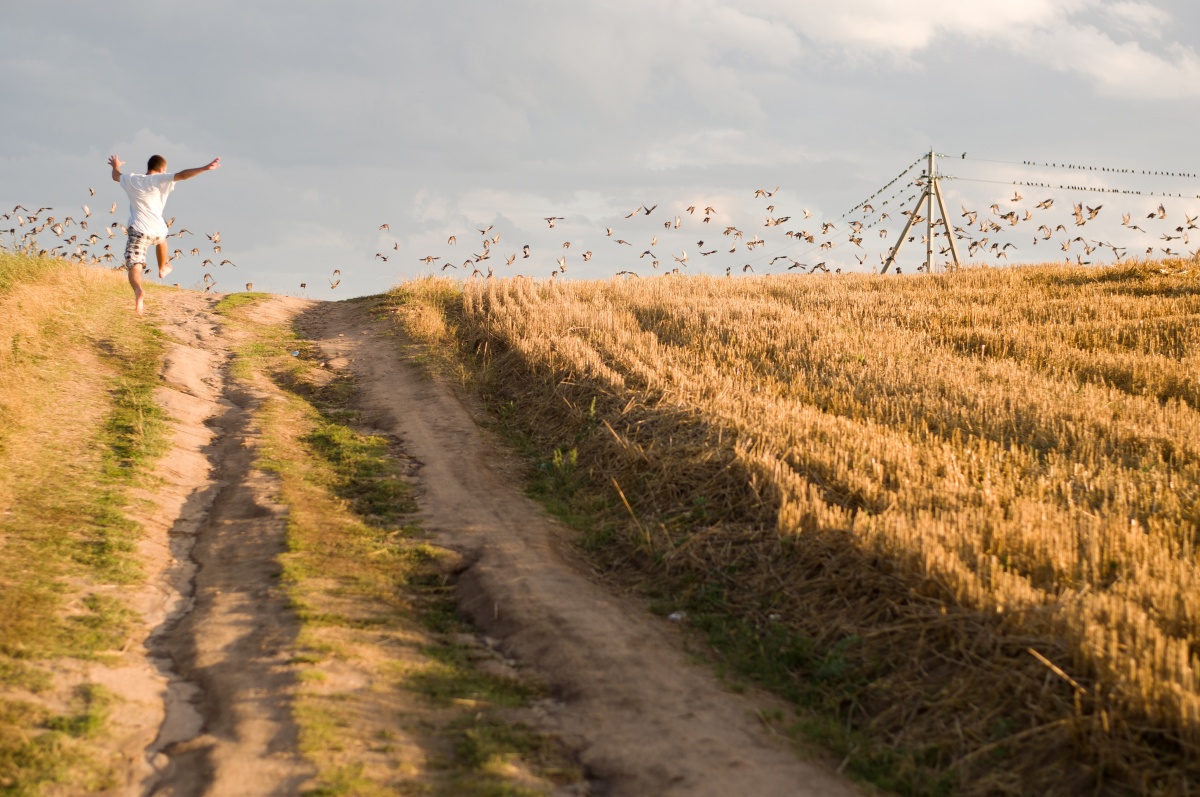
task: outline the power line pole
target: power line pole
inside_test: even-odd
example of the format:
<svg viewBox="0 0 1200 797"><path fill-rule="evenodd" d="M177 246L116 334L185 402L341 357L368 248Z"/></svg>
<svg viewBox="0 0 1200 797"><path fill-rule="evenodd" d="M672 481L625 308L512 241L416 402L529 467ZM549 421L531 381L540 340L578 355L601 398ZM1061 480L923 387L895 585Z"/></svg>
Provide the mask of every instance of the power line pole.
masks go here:
<svg viewBox="0 0 1200 797"><path fill-rule="evenodd" d="M921 210L927 206L926 262L925 267L928 273L932 273L934 246L934 201L936 200L941 216L941 223L948 239L953 262L956 268L961 266L952 226L945 208L944 198L940 189L940 179L936 172L936 156L932 146L928 155L928 163L926 172L922 177L925 181L924 189L905 226L896 243L891 249L881 272L886 273L894 262L914 223L921 219Z"/></svg>

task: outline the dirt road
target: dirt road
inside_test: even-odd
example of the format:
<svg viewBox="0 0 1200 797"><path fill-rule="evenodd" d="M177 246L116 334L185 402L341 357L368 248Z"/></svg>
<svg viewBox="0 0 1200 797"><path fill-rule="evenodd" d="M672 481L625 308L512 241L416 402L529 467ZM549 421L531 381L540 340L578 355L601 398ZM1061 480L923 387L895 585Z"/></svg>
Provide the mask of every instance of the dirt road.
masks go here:
<svg viewBox="0 0 1200 797"><path fill-rule="evenodd" d="M543 729L561 738L592 777L592 793L612 795L854 795L862 792L770 731L752 699L725 690L710 671L685 655L677 629L626 598L605 592L559 551L562 532L540 507L525 497L503 451L481 431L454 392L409 362L418 351L387 322L372 318L367 302L326 303L276 298L255 309L259 317L293 321L323 352L330 366L356 375L362 408L371 425L394 436L420 466L415 477L422 525L444 547L459 551L470 564L458 579L459 609L510 656L538 672L552 685L556 700L539 714ZM289 709L290 684L285 664L295 634L277 583L286 517L273 499L272 478L254 469L254 409L263 398L229 377L227 360L237 337L211 310L214 300L192 293L162 294L151 315L173 340L162 398L177 419L176 446L161 468L172 484L145 519L161 575L142 603L155 628L146 643L147 660L157 664L141 675L140 687L163 695L166 704L127 721L128 746L144 743L146 766L132 769L126 793L189 795L297 794L312 772L300 755Z"/></svg>

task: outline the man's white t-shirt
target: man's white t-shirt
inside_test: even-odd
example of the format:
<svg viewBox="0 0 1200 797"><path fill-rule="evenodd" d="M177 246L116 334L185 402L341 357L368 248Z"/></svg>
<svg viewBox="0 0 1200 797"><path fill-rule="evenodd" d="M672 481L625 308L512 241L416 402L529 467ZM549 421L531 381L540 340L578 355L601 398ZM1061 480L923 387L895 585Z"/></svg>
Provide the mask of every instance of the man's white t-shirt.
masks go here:
<svg viewBox="0 0 1200 797"><path fill-rule="evenodd" d="M156 174L121 174L120 184L130 198L130 215L128 227L150 237L165 238L168 234L168 228L163 217L163 212L167 198L174 186L174 173L158 173Z"/></svg>

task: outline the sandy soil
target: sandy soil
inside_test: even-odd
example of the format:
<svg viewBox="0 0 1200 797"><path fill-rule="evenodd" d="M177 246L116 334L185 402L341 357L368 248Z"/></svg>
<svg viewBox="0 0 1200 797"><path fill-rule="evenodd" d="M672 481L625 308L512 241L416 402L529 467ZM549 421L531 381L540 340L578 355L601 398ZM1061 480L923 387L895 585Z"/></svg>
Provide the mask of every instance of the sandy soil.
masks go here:
<svg viewBox="0 0 1200 797"><path fill-rule="evenodd" d="M605 592L558 549L563 533L539 506L524 497L505 453L479 429L455 393L406 361L418 352L389 326L370 319L365 303L319 303L280 298L256 314L282 320L293 317L335 367L357 375L368 422L400 439L406 454L420 463L416 478L423 525L440 545L461 552L469 565L459 577L460 610L507 655L540 673L552 686L557 699L537 712L542 729L561 738L587 769L596 795L857 795L863 791L771 731L761 719L760 702L731 693L683 652L679 630L626 598ZM121 748L130 762L122 794L171 795L282 795L299 793L312 773L297 751L286 662L296 634L278 586L277 554L282 550L284 512L272 502L273 481L252 467L257 437L251 414L262 398L226 378L226 365L237 336L210 311L214 299L187 291L155 296L150 317L173 339L160 398L177 420L173 449L159 468L168 486L153 493L154 509L141 519L149 531L143 552L156 576L134 602L146 620L147 638L115 676L92 673L129 699L117 721Z"/></svg>

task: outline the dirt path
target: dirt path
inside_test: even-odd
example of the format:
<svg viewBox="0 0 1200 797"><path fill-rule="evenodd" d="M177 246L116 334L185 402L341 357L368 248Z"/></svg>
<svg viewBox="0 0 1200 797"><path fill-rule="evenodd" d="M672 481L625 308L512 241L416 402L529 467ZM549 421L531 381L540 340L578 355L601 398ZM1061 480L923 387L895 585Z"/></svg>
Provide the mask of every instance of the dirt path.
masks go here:
<svg viewBox="0 0 1200 797"><path fill-rule="evenodd" d="M316 303L278 298L256 309L258 318L294 319L325 353L330 367L355 373L368 422L400 439L407 455L421 463L416 478L423 525L445 547L461 552L471 564L459 579L459 609L511 656L546 677L558 699L538 715L543 730L560 737L588 770L599 795L855 795L863 793L822 764L805 761L787 741L771 735L748 699L725 691L708 669L688 661L674 628L632 603L603 591L555 551L556 525L499 466L506 458L483 434L453 393L406 361L418 351L368 314L366 303ZM160 467L169 485L155 496L147 552L159 574L142 599L143 615L154 628L145 645L146 661L156 664L131 681L164 697L125 730L130 746L141 741L145 753L122 793L168 796L298 794L313 772L299 755L290 709L291 685L286 665L296 633L277 583L285 520L270 477L252 468L256 443L253 412L263 398L227 377L227 364L236 336L213 313L209 297L183 292L159 298L155 318L173 340L162 399L177 421L175 448Z"/></svg>
<svg viewBox="0 0 1200 797"><path fill-rule="evenodd" d="M156 467L160 482L143 492L152 509L139 519L148 532L141 551L153 574L147 586L133 601L151 631L143 644L145 667L121 669L123 695L139 694L142 699L131 704L130 717L116 717L130 766L120 794L193 795L295 794L312 772L296 751L296 730L289 711L289 677L284 668L295 634L278 586L278 555L283 550L284 514L271 500L275 491L268 476L254 469L255 439L252 412L263 398L228 378L228 362L238 338L212 311L217 298L183 291L160 295L151 316L170 340L157 400L173 418L172 448ZM293 300L277 300L265 307L262 314L285 320L308 304ZM157 696L156 706L145 700L147 691ZM92 675L104 683L103 670Z"/></svg>
<svg viewBox="0 0 1200 797"><path fill-rule="evenodd" d="M709 671L689 662L665 623L601 589L565 561L553 548L557 529L541 508L522 495L520 487L494 467L503 458L483 436L462 404L442 385L427 378L404 359L417 353L368 318L361 304L318 304L300 318L301 328L318 343L334 367L347 368L357 376L372 423L400 438L407 453L422 464L417 479L424 526L436 535L438 544L458 550L475 563L460 577L460 609L516 658L537 668L554 685L563 702L545 721L578 750L584 764L611 784L614 795L849 795L861 792L820 765L800 760L796 752L768 734L750 702L724 690Z"/></svg>

